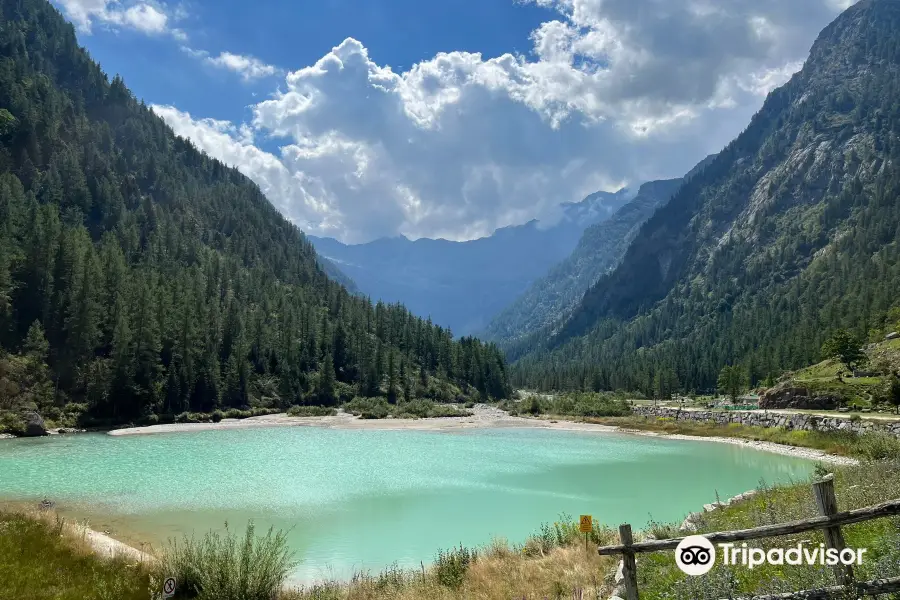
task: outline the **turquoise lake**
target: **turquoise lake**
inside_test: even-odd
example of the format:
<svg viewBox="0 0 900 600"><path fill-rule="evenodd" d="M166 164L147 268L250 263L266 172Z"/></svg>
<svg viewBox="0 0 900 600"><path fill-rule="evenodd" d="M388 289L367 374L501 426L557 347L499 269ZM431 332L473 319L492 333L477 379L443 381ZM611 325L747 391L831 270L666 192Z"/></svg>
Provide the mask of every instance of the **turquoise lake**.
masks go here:
<svg viewBox="0 0 900 600"><path fill-rule="evenodd" d="M261 530L273 526L290 530L289 541L301 563L294 574L296 582L346 577L358 570L378 570L393 563L410 567L432 561L438 549L461 544L475 546L499 536L518 543L562 514L588 514L612 527L627 521L638 529L650 521L676 521L719 497L726 498L765 483L805 480L812 473L813 462L727 444L673 440L614 433L591 433L529 429L477 429L448 432L331 429L314 427L282 427L124 436L94 434L0 441L0 499L33 501L48 498L57 502L63 512L88 518L92 527L158 546L181 534L229 526L241 531L252 518Z"/></svg>

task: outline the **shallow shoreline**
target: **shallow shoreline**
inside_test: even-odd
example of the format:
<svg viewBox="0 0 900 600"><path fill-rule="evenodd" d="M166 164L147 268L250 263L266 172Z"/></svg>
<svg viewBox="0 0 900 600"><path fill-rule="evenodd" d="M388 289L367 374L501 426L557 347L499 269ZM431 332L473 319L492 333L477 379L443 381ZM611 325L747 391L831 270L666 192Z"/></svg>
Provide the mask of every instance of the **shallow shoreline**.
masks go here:
<svg viewBox="0 0 900 600"><path fill-rule="evenodd" d="M77 524L73 526L78 535L82 535L92 549L95 554L109 558L121 557L140 562L151 562L156 560L155 556L116 539L104 533L94 530L83 524Z"/></svg>
<svg viewBox="0 0 900 600"><path fill-rule="evenodd" d="M679 434L671 434L607 425L555 419L551 420L513 416L500 409L485 405L478 405L472 409L473 415L468 417L451 417L420 419L362 419L341 411L335 416L313 417L293 417L283 414L268 415L243 419L226 419L218 423L177 423L128 428L109 431L108 435L119 436L255 428L301 426L343 429L434 431L448 431L489 428L530 428L582 432L615 432L677 440L715 442L747 447L776 454L840 465L855 466L860 462L853 458L828 454L822 450L784 445L772 442L717 436L694 436Z"/></svg>

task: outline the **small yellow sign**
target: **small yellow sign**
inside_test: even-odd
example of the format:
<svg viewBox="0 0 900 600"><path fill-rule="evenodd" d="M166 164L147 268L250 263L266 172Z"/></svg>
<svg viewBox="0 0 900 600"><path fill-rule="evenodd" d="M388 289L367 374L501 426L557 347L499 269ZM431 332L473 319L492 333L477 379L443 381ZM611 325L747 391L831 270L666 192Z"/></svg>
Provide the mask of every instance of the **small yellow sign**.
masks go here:
<svg viewBox="0 0 900 600"><path fill-rule="evenodd" d="M592 530L592 515L580 515L580 532L585 533L590 533Z"/></svg>

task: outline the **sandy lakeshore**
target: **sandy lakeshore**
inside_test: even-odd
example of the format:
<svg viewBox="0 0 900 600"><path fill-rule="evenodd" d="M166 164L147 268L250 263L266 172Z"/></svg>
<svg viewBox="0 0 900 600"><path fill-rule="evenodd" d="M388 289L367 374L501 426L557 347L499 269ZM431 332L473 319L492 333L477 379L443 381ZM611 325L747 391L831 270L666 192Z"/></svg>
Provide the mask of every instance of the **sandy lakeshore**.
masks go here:
<svg viewBox="0 0 900 600"><path fill-rule="evenodd" d="M225 419L219 423L165 424L114 430L107 433L115 436L248 428L303 426L349 429L447 431L480 428L534 428L586 432L615 432L673 439L727 443L788 456L844 465L859 464L854 458L830 455L820 450L787 446L770 442L747 440L723 437L704 437L666 434L644 431L629 430L613 426L580 422L519 417L492 406L478 405L471 409L472 416L425 419L362 419L345 412L333 416L317 417L292 417L285 414L268 415L243 419Z"/></svg>

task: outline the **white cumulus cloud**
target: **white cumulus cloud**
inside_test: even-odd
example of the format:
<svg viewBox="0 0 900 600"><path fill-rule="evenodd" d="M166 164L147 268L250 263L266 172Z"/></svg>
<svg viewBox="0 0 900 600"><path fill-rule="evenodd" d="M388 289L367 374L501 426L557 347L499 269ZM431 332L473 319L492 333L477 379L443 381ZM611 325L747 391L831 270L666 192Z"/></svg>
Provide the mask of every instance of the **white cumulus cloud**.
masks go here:
<svg viewBox="0 0 900 600"><path fill-rule="evenodd" d="M207 51L194 49L182 45L181 50L192 57L202 59L208 64L218 68L229 70L238 74L246 81L273 76L281 72L278 68L268 64L252 56L242 55L224 51L217 56L211 56Z"/></svg>
<svg viewBox="0 0 900 600"><path fill-rule="evenodd" d="M171 26L171 20L164 5L154 2L142 2L124 3L119 0L55 0L65 14L81 32L90 33L94 24L99 24L111 27L122 27L134 29L147 34L171 34L177 39L185 39L185 32Z"/></svg>
<svg viewBox="0 0 900 600"><path fill-rule="evenodd" d="M313 64L288 73L279 89L253 107L253 121L240 125L197 118L170 107L155 108L177 132L252 177L286 216L311 233L356 242L393 234L464 239L485 235L499 227L550 214L558 203L578 200L593 191L683 174L706 154L717 151L743 129L768 92L788 79L801 65L818 31L839 13L841 0L530 0L559 12L557 18L542 24L531 34L532 54L489 57L467 52L441 53L400 73L374 62L361 42L350 37ZM224 54L214 58L235 71L254 68Z"/></svg>

